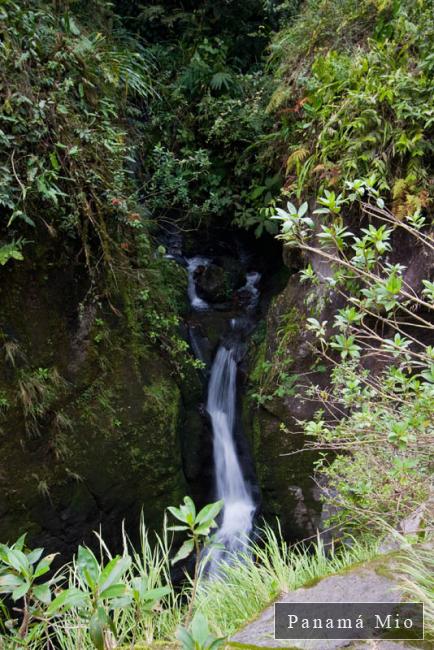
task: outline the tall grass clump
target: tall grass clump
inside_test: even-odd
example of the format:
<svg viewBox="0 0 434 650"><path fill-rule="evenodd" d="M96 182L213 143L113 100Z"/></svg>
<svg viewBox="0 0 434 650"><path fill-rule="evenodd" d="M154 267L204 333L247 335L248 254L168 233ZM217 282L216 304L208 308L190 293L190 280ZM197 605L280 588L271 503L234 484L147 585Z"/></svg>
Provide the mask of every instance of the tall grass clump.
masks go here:
<svg viewBox="0 0 434 650"><path fill-rule="evenodd" d="M340 571L354 564L371 559L378 553L378 543L372 540L355 541L349 546L327 549L319 536L316 543L310 546L304 544L288 545L281 536L279 529L277 533L265 523L257 540L252 544L250 553L234 555L228 563L222 564L218 574L211 580L203 580L199 586L196 603L196 609L201 611L210 622L215 633L219 635L230 635L259 612L281 593L294 590L309 582Z"/></svg>
<svg viewBox="0 0 434 650"><path fill-rule="evenodd" d="M194 621L203 620L211 636L228 637L265 607L279 593L295 589L315 579L337 572L355 563L372 558L378 547L372 542L354 542L351 546L327 551L320 537L311 547L301 544L290 547L269 525L265 526L247 554L235 554L222 564L217 576L207 577L206 561L202 563L197 579L186 577L182 584L174 584L171 570L174 562L170 531L165 520L162 534L151 537L142 519L140 523L140 542L134 546L123 530L123 548L120 555L114 556L98 533L99 548L96 552L80 546L76 556L42 584L39 575L48 575L54 555L47 556L37 564L44 549L27 550L23 537L11 547L0 545L0 593L10 593L16 604L16 611L24 615L15 621L6 601L0 602L0 650L24 646L30 650L68 650L117 647L134 648L151 645L155 642L171 642L182 633L186 637L194 633ZM16 592L17 584L22 585L24 596ZM191 614L195 614L189 632Z"/></svg>
<svg viewBox="0 0 434 650"><path fill-rule="evenodd" d="M421 546L407 547L399 565L399 570L403 575L402 584L405 592L410 599L424 604L424 627L426 640L434 640L434 562L433 541L431 538L431 543L421 547Z"/></svg>

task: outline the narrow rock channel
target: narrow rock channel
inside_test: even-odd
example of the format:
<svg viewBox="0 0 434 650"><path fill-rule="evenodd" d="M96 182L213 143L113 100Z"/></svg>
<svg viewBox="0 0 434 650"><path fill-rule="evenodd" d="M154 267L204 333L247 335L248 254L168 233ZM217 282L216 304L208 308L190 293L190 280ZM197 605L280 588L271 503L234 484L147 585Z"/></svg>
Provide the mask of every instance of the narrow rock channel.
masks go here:
<svg viewBox="0 0 434 650"><path fill-rule="evenodd" d="M188 330L191 347L196 358L209 365L205 372L206 412L212 428L213 466L213 498L224 502L216 538L219 546L210 553L208 570L211 574L217 571L219 563L232 554L246 549L253 527L254 518L259 506L258 489L252 470L253 462L240 424L239 403L239 365L245 356L249 336L255 328L260 294L259 288L261 274L251 268L248 254L242 250L237 277L231 281L221 265L221 260L211 256L196 255L186 260L188 275L188 296L193 314ZM213 315L217 316L218 335L211 356L209 352L210 342L207 335L209 320Z"/></svg>

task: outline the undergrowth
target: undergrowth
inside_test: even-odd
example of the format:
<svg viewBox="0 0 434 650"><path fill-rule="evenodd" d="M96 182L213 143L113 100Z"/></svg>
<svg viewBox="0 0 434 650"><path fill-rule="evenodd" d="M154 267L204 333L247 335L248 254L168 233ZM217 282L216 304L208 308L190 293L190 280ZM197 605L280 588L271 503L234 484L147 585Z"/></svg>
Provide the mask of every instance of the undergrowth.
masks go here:
<svg viewBox="0 0 434 650"><path fill-rule="evenodd" d="M222 565L217 576L211 580L202 582L198 591L197 606L210 622L214 632L219 635L230 635L260 612L283 592L289 592L328 575L344 570L356 563L371 559L377 554L378 544L376 540L354 541L350 545L337 548L325 546L321 538L317 539L316 543L309 547L302 544L290 546L267 524L261 531L258 540L252 545L250 553L233 557L230 563Z"/></svg>
<svg viewBox="0 0 434 650"><path fill-rule="evenodd" d="M124 533L122 554L114 557L99 534L99 554L95 555L81 547L72 562L60 568L44 587L44 592L34 587L29 599L35 619L24 642L26 647L35 650L58 647L63 650L90 649L95 648L95 640L92 634L93 602L89 597L92 592L112 618L111 628L116 636L118 647L157 641L173 641L179 628L185 623L192 590L191 581L187 578L180 587L172 581L172 541L165 523L161 536L152 537L142 521L140 528L140 544L134 547ZM210 579L203 569L200 574L198 589L194 602L194 612L200 612L209 622L211 632L226 637L262 610L268 603L282 592L287 592L375 556L378 545L375 540L354 541L348 546L326 548L320 538L309 547L301 545L290 546L266 524L248 553L229 558L230 563L221 565L218 575ZM18 638L13 639L17 623L4 600L0 610L0 647L4 650L17 647ZM1 546L0 551L0 575L5 586L11 574L10 561L23 558L20 551L12 551L13 547ZM112 585L110 595L104 585L100 588L105 597L91 591L91 575L96 580ZM53 602L45 592L54 588L56 598ZM110 566L117 584L110 582ZM53 556L47 556L46 560L48 567ZM40 552L35 549L33 555L40 558ZM12 568L13 575L19 576L19 571ZM17 592L16 602L22 597ZM101 626L107 620L103 616ZM48 607L44 613L44 602Z"/></svg>

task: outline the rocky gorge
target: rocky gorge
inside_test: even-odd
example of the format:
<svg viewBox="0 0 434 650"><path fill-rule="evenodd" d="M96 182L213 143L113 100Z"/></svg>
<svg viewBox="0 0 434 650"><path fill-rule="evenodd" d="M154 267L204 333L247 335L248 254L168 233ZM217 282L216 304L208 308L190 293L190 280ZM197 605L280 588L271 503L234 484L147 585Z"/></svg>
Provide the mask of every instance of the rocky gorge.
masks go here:
<svg viewBox="0 0 434 650"><path fill-rule="evenodd" d="M147 525L159 529L165 506L175 503L188 489L201 504L211 500L213 493L212 436L205 408L206 376L229 316L236 314L245 300L245 269L254 264L261 269L262 300L239 362L241 392L259 376L260 355L276 337L281 317L275 314L288 289L272 297L284 282L285 272L277 259L275 267L267 271L267 263L254 251L240 259L240 243L226 237L226 241L205 251L214 261L193 277L198 294L215 307L212 311L189 313L187 263L182 255L176 260L168 244L168 257L160 266L175 287L183 318L185 337L204 363L205 370L191 370L185 378L176 377L162 357L137 336L132 336L119 312L125 305L123 295L114 303L86 293L73 271L60 273L57 268L43 277L30 267L9 278L8 291L2 291L4 346L12 352L2 358L2 395L11 396L16 385L20 388L17 399L3 412L1 526L3 538L14 538L25 528L35 542L68 554L81 539L89 542L99 525L115 544L125 518L128 530L136 527L142 507ZM257 477L261 503L260 512L271 519L280 515L286 532L294 538L310 533L320 509L310 477L310 464L300 473L300 462L285 499L279 497L282 482L291 474L291 460L284 456L278 406L258 407L245 393L241 398L244 446L251 448L250 474ZM13 479L25 459L27 470L17 485ZM283 314L295 309L292 304Z"/></svg>
<svg viewBox="0 0 434 650"><path fill-rule="evenodd" d="M367 565L362 594L399 588L400 597L425 603L427 636L434 634L432 527L431 523L434 413L433 75L434 24L431 2L403 0L203 0L131 0L1 0L0 17L0 649L54 650L140 648L178 640L183 650L215 650L227 642L267 646L273 617L268 605L281 596L290 604L298 594L345 594L359 563L375 561L392 539L394 577L387 585Z"/></svg>

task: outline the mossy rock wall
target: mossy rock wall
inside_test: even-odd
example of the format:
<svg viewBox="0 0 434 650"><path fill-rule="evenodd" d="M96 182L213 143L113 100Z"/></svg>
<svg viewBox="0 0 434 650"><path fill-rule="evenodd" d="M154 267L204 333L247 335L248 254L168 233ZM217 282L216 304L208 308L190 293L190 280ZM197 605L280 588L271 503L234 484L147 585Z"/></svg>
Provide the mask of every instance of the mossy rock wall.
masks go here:
<svg viewBox="0 0 434 650"><path fill-rule="evenodd" d="M92 532L102 526L104 537L114 547L120 543L122 519L132 533L137 530L141 509L148 527L161 528L165 506L178 503L187 490L182 464L180 433L186 413L181 391L182 383L164 355L140 331L140 322L132 330L122 296L115 303L89 292L89 280L72 269L53 268L41 274L30 266L21 265L10 270L4 269L0 291L2 348L0 360L0 456L0 542L11 541L24 531L28 531L32 542L69 556L80 541L91 543L95 538ZM186 275L181 268L178 280L184 287Z"/></svg>
<svg viewBox="0 0 434 650"><path fill-rule="evenodd" d="M327 318L327 313L336 307L336 297L325 292L325 287L317 287L309 290L299 282L298 275L293 274L290 278L284 290L272 299L266 315L264 338L253 346L250 357L249 388L244 399L243 412L245 429L250 435L259 486L262 494L262 513L272 523L275 517L279 517L285 538L296 540L315 534L317 528L322 526L321 491L313 477L316 453L304 449L306 440L297 421L311 418L320 405L306 397L304 386L310 382L326 387L329 381L329 370L312 351L309 344L310 334L306 327L308 317Z"/></svg>

